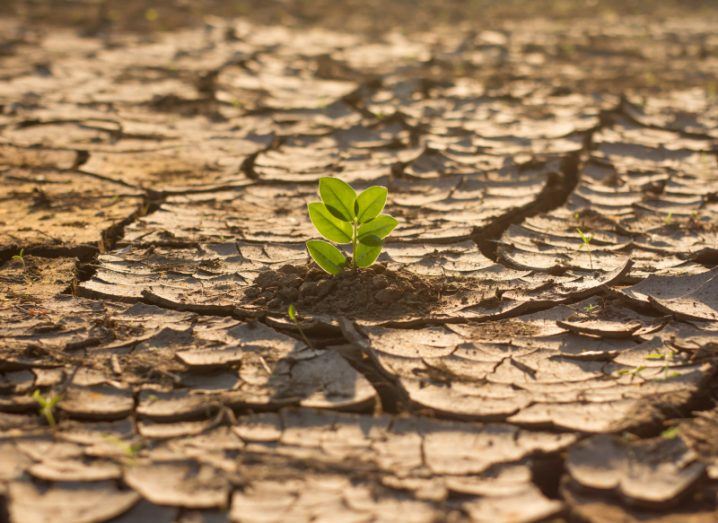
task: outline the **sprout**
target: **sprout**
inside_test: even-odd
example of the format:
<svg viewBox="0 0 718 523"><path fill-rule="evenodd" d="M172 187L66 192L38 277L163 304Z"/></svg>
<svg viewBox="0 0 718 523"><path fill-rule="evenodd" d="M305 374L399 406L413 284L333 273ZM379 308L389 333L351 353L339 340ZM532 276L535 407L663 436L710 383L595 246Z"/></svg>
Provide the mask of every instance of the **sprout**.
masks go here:
<svg viewBox="0 0 718 523"><path fill-rule="evenodd" d="M11 260L15 260L19 261L22 266L24 272L25 268L26 270L26 265L24 257L24 248L22 248L17 255L12 256Z"/></svg>
<svg viewBox="0 0 718 523"><path fill-rule="evenodd" d="M39 412L40 415L44 416L49 426L53 428L56 426L56 420L54 414L54 410L56 406L62 398L59 394L44 396L39 389L36 389L31 397L40 405Z"/></svg>
<svg viewBox="0 0 718 523"><path fill-rule="evenodd" d="M580 228L576 228L576 232L577 231L583 243L579 248L580 249L585 248L588 254L589 258L590 266L591 270L593 270L592 256L590 243L593 238L593 234L585 234Z"/></svg>
<svg viewBox="0 0 718 523"><path fill-rule="evenodd" d="M350 185L336 178L324 177L319 180L319 193L322 201L309 203L308 208L309 217L319 233L328 240L337 244L351 244L352 269L365 268L370 266L376 261L383 247L383 241L397 225L397 220L386 214L381 214L386 202L388 191L384 186L372 186L358 194ZM306 244L310 256L327 274L338 275L347 265L348 261L344 254L333 244L322 240L308 240Z"/></svg>
<svg viewBox="0 0 718 523"><path fill-rule="evenodd" d="M308 347L312 348L312 345L299 324L298 313L294 304L290 304L288 308L288 315L290 319L295 325L300 333L303 339Z"/></svg>

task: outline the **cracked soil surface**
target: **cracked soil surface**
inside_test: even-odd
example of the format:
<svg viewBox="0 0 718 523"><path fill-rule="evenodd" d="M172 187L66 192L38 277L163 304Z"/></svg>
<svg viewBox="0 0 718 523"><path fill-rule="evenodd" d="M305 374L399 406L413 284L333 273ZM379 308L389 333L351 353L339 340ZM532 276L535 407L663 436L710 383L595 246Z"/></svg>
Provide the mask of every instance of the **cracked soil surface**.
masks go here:
<svg viewBox="0 0 718 523"><path fill-rule="evenodd" d="M633 2L500 2L365 2L361 11L351 2L166 2L65 0L48 3L12 0L0 8L0 523L436 522L715 522L718 518L718 52L718 10L708 2L642 2L644 12ZM321 176L337 176L360 188L379 183L390 188L387 212L400 220L377 264L360 277L331 278L310 267L303 242L315 234L305 212ZM58 398L52 427L39 413L35 393ZM295 302L301 319L294 325L284 311Z"/></svg>

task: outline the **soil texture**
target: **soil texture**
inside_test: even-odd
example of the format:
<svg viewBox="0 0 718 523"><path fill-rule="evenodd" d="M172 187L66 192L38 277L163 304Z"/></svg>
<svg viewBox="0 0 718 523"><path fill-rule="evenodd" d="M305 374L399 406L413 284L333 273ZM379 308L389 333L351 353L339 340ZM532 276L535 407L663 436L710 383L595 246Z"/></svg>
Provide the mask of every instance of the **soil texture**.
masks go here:
<svg viewBox="0 0 718 523"><path fill-rule="evenodd" d="M718 9L709 1L420 0L355 1L6 0L0 3L0 523L439 522L714 522L718 520L718 61ZM389 189L386 211L400 221L372 269L330 277L311 263L304 242L317 236L305 211L322 176L337 176L360 189L381 184ZM286 313L291 303L299 312L297 324Z"/></svg>

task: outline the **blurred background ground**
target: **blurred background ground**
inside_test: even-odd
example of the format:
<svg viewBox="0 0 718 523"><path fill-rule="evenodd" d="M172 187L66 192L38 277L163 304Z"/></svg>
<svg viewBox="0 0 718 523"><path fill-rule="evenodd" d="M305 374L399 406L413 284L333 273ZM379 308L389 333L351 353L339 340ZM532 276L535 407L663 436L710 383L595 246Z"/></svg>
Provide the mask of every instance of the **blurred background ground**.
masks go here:
<svg viewBox="0 0 718 523"><path fill-rule="evenodd" d="M131 0L4 0L0 5L0 14L19 16L29 24L49 24L72 25L89 29L147 31L163 31L199 24L207 16L233 17L240 16L262 24L311 25L346 31L378 32L393 31L427 31L443 26L458 26L462 29L484 29L509 21L528 21L538 18L549 18L562 21L584 19L606 24L626 16L646 16L656 20L677 17L715 14L716 2L712 0L443 0Z"/></svg>

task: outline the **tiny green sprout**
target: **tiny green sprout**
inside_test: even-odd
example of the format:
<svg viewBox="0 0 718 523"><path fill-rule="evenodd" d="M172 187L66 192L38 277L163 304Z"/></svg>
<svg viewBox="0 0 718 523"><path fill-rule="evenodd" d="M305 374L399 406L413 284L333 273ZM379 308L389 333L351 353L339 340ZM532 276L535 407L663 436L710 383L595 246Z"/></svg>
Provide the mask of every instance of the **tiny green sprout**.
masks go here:
<svg viewBox="0 0 718 523"><path fill-rule="evenodd" d="M676 377L680 377L680 373L675 371L669 372L670 365L673 363L675 355L679 352L676 349L669 347L669 351L664 360L665 362L663 369L663 379L665 380Z"/></svg>
<svg viewBox="0 0 718 523"><path fill-rule="evenodd" d="M631 380L635 377L640 376L640 373L646 369L646 367L642 365L639 365L639 366L632 369L623 369L618 371L618 375L621 376L630 376Z"/></svg>
<svg viewBox="0 0 718 523"><path fill-rule="evenodd" d="M579 248L580 249L585 248L589 257L590 267L593 271L592 256L590 243L593 238L593 234L585 234L580 228L576 228L576 232L577 231L583 243Z"/></svg>
<svg viewBox="0 0 718 523"><path fill-rule="evenodd" d="M660 436L665 439L674 439L679 436L680 432L680 430L678 426L673 426L666 429L662 432Z"/></svg>
<svg viewBox="0 0 718 523"><path fill-rule="evenodd" d="M664 220L664 225L668 226L669 224L670 226L673 221L673 214L671 210L665 217Z"/></svg>
<svg viewBox="0 0 718 523"><path fill-rule="evenodd" d="M41 393L39 389L36 389L31 397L40 405L39 414L45 418L49 426L53 429L56 425L56 421L54 413L54 409L61 399L61 395L57 394L53 395L45 396Z"/></svg>
<svg viewBox="0 0 718 523"><path fill-rule="evenodd" d="M115 435L111 434L108 434L102 437L106 442L114 446L120 450L128 461L133 462L136 458L143 446L141 442L127 442Z"/></svg>
<svg viewBox="0 0 718 523"><path fill-rule="evenodd" d="M350 185L341 180L331 177L324 177L319 180L319 194L322 201L309 203L308 210L310 220L323 237L337 244L351 244L352 269L356 272L358 268L367 268L375 262L381 251L384 239L391 233L398 223L396 219L389 215L381 213L385 207L388 191L384 186L372 186L358 194ZM313 239L306 242L308 251L313 260L325 271L332 275L338 275L348 265L347 257L334 245L326 241Z"/></svg>
<svg viewBox="0 0 718 523"><path fill-rule="evenodd" d="M24 257L24 248L21 248L21 249L18 254L14 255L11 259L14 260L19 261L22 266L23 272L26 268L26 265Z"/></svg>
<svg viewBox="0 0 718 523"><path fill-rule="evenodd" d="M145 12L145 19L150 22L154 22L159 18L159 14L157 10L155 8L149 7Z"/></svg>
<svg viewBox="0 0 718 523"><path fill-rule="evenodd" d="M288 308L288 315L291 321L295 324L307 346L311 348L312 345L305 334L299 323L299 319L297 310L294 304L290 304Z"/></svg>
<svg viewBox="0 0 718 523"><path fill-rule="evenodd" d="M680 372L669 372L670 366L673 362L675 356L678 351L676 349L668 347L668 353L654 352L647 354L645 357L646 360L660 361L664 362L662 369L663 375L662 379L665 380L671 378L680 376Z"/></svg>
<svg viewBox="0 0 718 523"><path fill-rule="evenodd" d="M589 314L593 312L597 309L598 309L598 305L594 304L590 304L583 307L584 312L588 313Z"/></svg>

